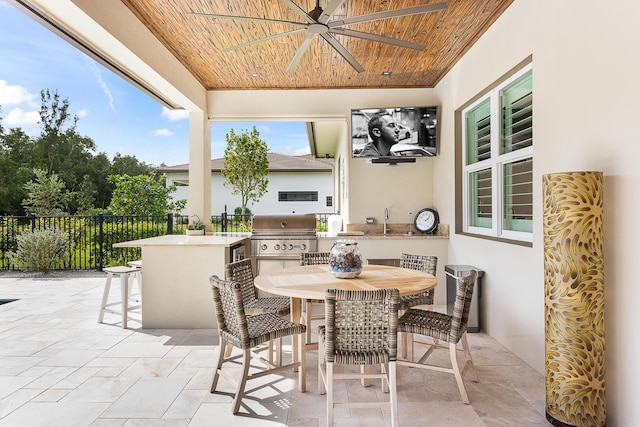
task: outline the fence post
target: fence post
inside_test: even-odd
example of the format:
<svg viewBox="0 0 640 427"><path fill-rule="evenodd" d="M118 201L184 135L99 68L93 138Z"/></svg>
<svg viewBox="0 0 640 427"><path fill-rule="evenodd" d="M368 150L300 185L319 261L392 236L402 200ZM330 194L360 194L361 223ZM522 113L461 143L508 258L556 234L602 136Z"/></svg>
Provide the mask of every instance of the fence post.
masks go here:
<svg viewBox="0 0 640 427"><path fill-rule="evenodd" d="M167 216L167 233L165 233L169 235L173 234L173 213L168 213Z"/></svg>
<svg viewBox="0 0 640 427"><path fill-rule="evenodd" d="M37 215L34 214L30 215L31 229L31 231L35 231L36 227L36 216Z"/></svg>
<svg viewBox="0 0 640 427"><path fill-rule="evenodd" d="M98 216L99 229L98 234L98 267L99 271L103 271L103 225L104 217L102 212Z"/></svg>
<svg viewBox="0 0 640 427"><path fill-rule="evenodd" d="M228 223L227 212L223 212L221 215L221 224L222 232L227 232L227 227Z"/></svg>

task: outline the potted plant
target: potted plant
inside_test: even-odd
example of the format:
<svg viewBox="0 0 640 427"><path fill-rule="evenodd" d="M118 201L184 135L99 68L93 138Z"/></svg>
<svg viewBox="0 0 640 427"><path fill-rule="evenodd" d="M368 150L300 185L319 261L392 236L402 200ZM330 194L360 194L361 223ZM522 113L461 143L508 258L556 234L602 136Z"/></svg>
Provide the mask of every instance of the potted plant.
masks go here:
<svg viewBox="0 0 640 427"><path fill-rule="evenodd" d="M203 235L204 233L204 225L197 215L193 214L191 218L195 218L187 227L187 232L186 230L187 235Z"/></svg>

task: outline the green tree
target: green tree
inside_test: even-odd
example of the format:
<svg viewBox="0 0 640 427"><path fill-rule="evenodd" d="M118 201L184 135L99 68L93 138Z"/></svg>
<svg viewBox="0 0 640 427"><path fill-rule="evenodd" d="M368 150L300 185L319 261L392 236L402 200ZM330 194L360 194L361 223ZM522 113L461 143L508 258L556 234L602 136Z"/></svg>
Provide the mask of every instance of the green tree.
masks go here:
<svg viewBox="0 0 640 427"><path fill-rule="evenodd" d="M123 175L110 175L107 179L116 186L110 202L109 209L114 215L135 215L139 216L150 215L161 215L182 210L187 203L184 199L175 201L171 198L171 194L177 190L175 185L167 187L163 184L164 180L164 175L160 180L156 179L156 175L153 171L148 174L135 176Z"/></svg>
<svg viewBox="0 0 640 427"><path fill-rule="evenodd" d="M97 194L97 190L95 186L88 175L85 175L79 189L77 193L77 214L82 215L90 215L92 210L95 208L95 195Z"/></svg>
<svg viewBox="0 0 640 427"><path fill-rule="evenodd" d="M24 213L21 203L28 193L23 187L33 176L31 158L31 154L33 146L33 140L21 129L17 128L13 128L6 134L0 132L0 213L14 215L19 215Z"/></svg>
<svg viewBox="0 0 640 427"><path fill-rule="evenodd" d="M36 181L31 180L23 186L27 192L27 196L22 202L23 207L27 213L39 216L55 216L62 215L64 211L63 209L68 198L68 193L64 193L65 185L55 173L48 176L46 171L41 169L34 169L33 171L36 177Z"/></svg>
<svg viewBox="0 0 640 427"><path fill-rule="evenodd" d="M243 216L249 201L257 202L265 194L268 184L268 148L266 142L260 138L259 133L255 126L249 134L245 129L241 135L237 135L232 128L226 135L227 146L224 153L224 167L221 173L225 180L225 186L232 188L232 193L241 195L242 212Z"/></svg>
<svg viewBox="0 0 640 427"><path fill-rule="evenodd" d="M111 174L118 175L122 175L126 174L131 175L145 175L154 171L154 167L138 160L135 156L123 155L116 153L112 161Z"/></svg>

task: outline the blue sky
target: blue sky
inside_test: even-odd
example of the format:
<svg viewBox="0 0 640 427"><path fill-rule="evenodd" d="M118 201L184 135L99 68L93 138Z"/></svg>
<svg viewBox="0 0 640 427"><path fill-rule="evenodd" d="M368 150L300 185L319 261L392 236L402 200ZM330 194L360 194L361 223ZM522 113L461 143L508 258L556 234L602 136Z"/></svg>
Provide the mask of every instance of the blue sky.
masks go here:
<svg viewBox="0 0 640 427"><path fill-rule="evenodd" d="M172 165L188 163L188 119L183 111L170 111L160 104L9 4L4 0L0 0L0 117L5 128L20 127L32 136L39 135L40 90L44 89L57 90L61 98L69 100L71 113L79 117L77 132L94 140L98 151L106 153L110 159L117 153L134 156L143 162L154 165ZM225 135L232 127L237 134L255 125L271 151L292 155L308 154L309 150L305 125L301 122L259 122L253 123L237 122L229 123L213 122L211 128L212 158L223 157L225 145Z"/></svg>

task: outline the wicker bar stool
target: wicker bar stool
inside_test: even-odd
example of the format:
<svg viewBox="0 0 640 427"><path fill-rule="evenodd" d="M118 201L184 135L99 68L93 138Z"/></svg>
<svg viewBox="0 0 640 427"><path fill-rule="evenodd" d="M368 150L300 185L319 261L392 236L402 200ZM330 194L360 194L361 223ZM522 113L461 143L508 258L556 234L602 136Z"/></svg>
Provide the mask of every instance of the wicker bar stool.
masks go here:
<svg viewBox="0 0 640 427"><path fill-rule="evenodd" d="M473 381L479 381L467 342L467 324L474 286L478 273L473 269L469 274L457 279L456 297L453 315L449 315L428 310L410 309L398 319L398 331L404 333L419 334L433 339L433 344L411 341L408 360L399 360L398 364L418 368L427 369L454 374L462 400L466 404L470 403L463 379L468 368L471 372ZM426 363L428 359L437 348L448 348L450 357L451 368L443 367ZM424 345L428 347L427 351L419 360L415 361L413 348L414 344ZM462 344L462 350L466 359L461 370L457 358L457 344L460 340ZM449 345L441 345L438 341L444 341Z"/></svg>
<svg viewBox="0 0 640 427"><path fill-rule="evenodd" d="M425 272L435 276L436 274L438 258L436 256L418 255L402 253L399 266L402 268L406 268ZM434 288L433 289L413 295L401 296L399 302L399 316L409 309L415 306L424 305L432 306L434 302ZM402 342L401 353L403 358L407 358L407 348L413 339L410 333L402 334Z"/></svg>
<svg viewBox="0 0 640 427"><path fill-rule="evenodd" d="M318 361L318 386L320 394L327 393L327 425L332 426L334 422L334 408L341 407L357 408L390 407L392 426L398 426L396 369L397 351L398 300L400 292L396 289L358 290L341 290L329 289L325 295L325 325L318 327L319 344ZM389 391L389 401L334 403L333 386L334 379L377 378L382 379L383 391ZM363 372L334 373L334 364L362 366L380 364L381 370L380 374Z"/></svg>
<svg viewBox="0 0 640 427"><path fill-rule="evenodd" d="M320 300L304 299L301 312L301 322L305 324L307 328L307 332L306 341L308 345L311 341L311 321L314 320L324 319L324 309L320 315L320 313L314 315L312 311L313 305L317 305L322 304L324 307L324 300ZM308 252L304 253L301 253L300 261L300 265L318 265L329 264L329 260L330 252ZM315 343L317 349L317 342L316 344Z"/></svg>
<svg viewBox="0 0 640 427"><path fill-rule="evenodd" d="M299 391L304 392L306 388L305 362L301 352L304 345L305 325L290 322L272 313L265 313L247 317L244 306L244 289L241 283L222 280L214 275L210 279L219 334L219 356L211 387L211 393L215 392L219 378L222 376L237 387L232 406L232 414L238 413L247 381L288 369L299 367L298 373ZM300 356L299 361L282 366L277 366L258 356L253 350L264 344L283 337L298 335ZM230 374L222 369L224 363L233 361L242 358L242 375L239 381L235 380ZM266 369L249 375L250 364L252 359L257 361L264 365ZM240 349L242 353L234 356L228 355L226 351L227 343Z"/></svg>
<svg viewBox="0 0 640 427"><path fill-rule="evenodd" d="M121 314L122 318L122 328L127 328L128 313L133 310L140 308L141 305L129 305L130 284L132 276L136 273L138 269L134 267L122 266L106 267L102 270L107 273L107 275L100 306L98 322L103 323L105 313ZM108 302L112 279L115 277L120 277L120 300L113 302ZM115 305L120 305L120 310L107 308Z"/></svg>

